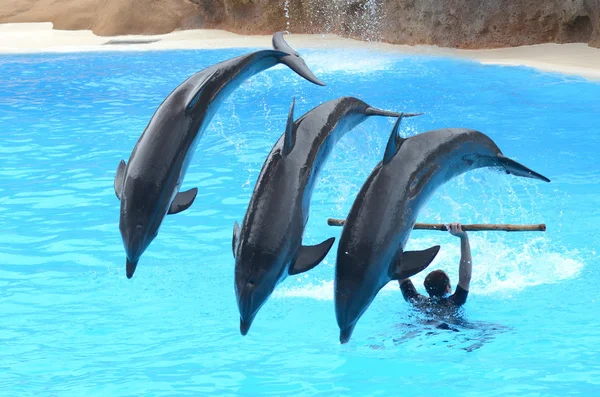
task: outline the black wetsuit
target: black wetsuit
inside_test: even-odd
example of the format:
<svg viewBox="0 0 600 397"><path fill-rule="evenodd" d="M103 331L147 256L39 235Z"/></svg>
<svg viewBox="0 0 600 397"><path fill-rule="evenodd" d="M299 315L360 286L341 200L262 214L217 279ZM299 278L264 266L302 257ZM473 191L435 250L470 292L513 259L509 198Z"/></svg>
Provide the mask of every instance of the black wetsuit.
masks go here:
<svg viewBox="0 0 600 397"><path fill-rule="evenodd" d="M463 305L467 301L468 291L457 285L455 292L451 296L440 298L430 298L420 294L416 290L411 280L405 280L400 286L403 296L406 301L414 304L417 306L427 306L434 305L444 307L453 307L457 308Z"/></svg>
<svg viewBox="0 0 600 397"><path fill-rule="evenodd" d="M435 298L427 297L418 293L410 280L405 280L400 286L404 299L412 304L426 314L429 318L423 324L434 326L438 329L442 329L460 332L457 328L451 327L448 323L455 325L459 325L463 322L462 317L459 312L459 308L465 303L469 292L457 285L455 293L447 297Z"/></svg>

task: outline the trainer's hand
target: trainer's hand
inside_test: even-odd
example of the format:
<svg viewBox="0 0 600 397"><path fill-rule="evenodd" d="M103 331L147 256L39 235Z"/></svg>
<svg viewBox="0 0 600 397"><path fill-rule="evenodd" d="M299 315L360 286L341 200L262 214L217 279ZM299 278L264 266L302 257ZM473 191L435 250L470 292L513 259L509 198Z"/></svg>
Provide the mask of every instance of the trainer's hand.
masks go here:
<svg viewBox="0 0 600 397"><path fill-rule="evenodd" d="M462 226L458 223L451 223L448 228L450 233L453 235L462 239L468 237L466 232L462 230Z"/></svg>

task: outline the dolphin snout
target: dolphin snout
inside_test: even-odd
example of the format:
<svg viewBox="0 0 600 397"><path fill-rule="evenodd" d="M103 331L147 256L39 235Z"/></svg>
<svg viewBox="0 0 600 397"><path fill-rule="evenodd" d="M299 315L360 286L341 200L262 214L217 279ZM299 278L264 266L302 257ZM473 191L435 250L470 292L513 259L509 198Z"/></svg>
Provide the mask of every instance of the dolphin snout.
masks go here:
<svg viewBox="0 0 600 397"><path fill-rule="evenodd" d="M356 324L356 318L351 317L348 308L343 305L336 306L336 317L339 329L340 329L340 343L344 344L348 342L350 339Z"/></svg>
<svg viewBox="0 0 600 397"><path fill-rule="evenodd" d="M240 332L243 336L247 335L247 334L252 323L253 319L245 320L244 319L240 317Z"/></svg>
<svg viewBox="0 0 600 397"><path fill-rule="evenodd" d="M356 323L353 324L340 330L340 343L343 344L347 343L350 339L354 329Z"/></svg>
<svg viewBox="0 0 600 397"><path fill-rule="evenodd" d="M126 262L126 275L128 279L131 279L134 273L137 266L138 261L137 260L134 262L127 259Z"/></svg>
<svg viewBox="0 0 600 397"><path fill-rule="evenodd" d="M144 227L142 224L138 224L133 228L123 228L121 229L123 241L126 253L126 273L128 279L132 278L137 266L139 259L147 247Z"/></svg>
<svg viewBox="0 0 600 397"><path fill-rule="evenodd" d="M255 283L253 280L249 280L244 287L242 292L239 296L238 301L238 305L240 313L240 333L245 336L248 332L255 316L257 309L255 306L254 297Z"/></svg>

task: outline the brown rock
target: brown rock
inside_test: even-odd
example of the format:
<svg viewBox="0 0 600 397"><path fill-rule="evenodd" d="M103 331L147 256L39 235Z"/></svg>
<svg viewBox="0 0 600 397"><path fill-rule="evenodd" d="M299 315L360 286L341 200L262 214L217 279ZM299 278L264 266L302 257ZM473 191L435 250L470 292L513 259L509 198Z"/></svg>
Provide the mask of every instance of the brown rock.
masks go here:
<svg viewBox="0 0 600 397"><path fill-rule="evenodd" d="M158 34L180 29L201 28L218 28L244 34L269 34L280 29L298 33L334 33L354 38L405 44L424 44L464 48L490 48L554 42L558 43L581 42L600 47L600 0L546 0L542 1L520 0L3 0L0 6L0 22L53 22L56 29L90 29L98 35L143 34Z"/></svg>
<svg viewBox="0 0 600 397"><path fill-rule="evenodd" d="M283 28L297 33L335 33L345 36L366 40L378 40L392 43L416 45L424 44L463 48L490 48L554 42L559 43L581 42L600 47L600 0L547 0L541 1L519 0L293 0L271 1L267 0L195 0L205 18L206 27L230 30L240 33L269 33ZM217 16L211 18L205 17L212 14ZM290 18L285 18L286 10Z"/></svg>
<svg viewBox="0 0 600 397"><path fill-rule="evenodd" d="M74 30L91 29L95 34L103 36L130 34L159 34L168 33L178 29L199 28L199 15L198 6L187 0L3 0L0 9L0 23L19 22L52 22L55 29Z"/></svg>
<svg viewBox="0 0 600 397"><path fill-rule="evenodd" d="M99 35L150 34L159 34L168 33L178 29L198 27L199 20L197 7L189 1L183 0L126 0L107 0L98 8L91 26L92 31Z"/></svg>

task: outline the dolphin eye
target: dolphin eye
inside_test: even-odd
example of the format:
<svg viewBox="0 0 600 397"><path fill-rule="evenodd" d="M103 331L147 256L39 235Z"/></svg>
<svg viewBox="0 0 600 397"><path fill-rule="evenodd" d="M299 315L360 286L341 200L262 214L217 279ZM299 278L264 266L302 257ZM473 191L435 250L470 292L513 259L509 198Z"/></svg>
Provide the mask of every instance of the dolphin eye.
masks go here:
<svg viewBox="0 0 600 397"><path fill-rule="evenodd" d="M247 286L254 287L255 283L253 280L249 280L247 284L249 285Z"/></svg>

